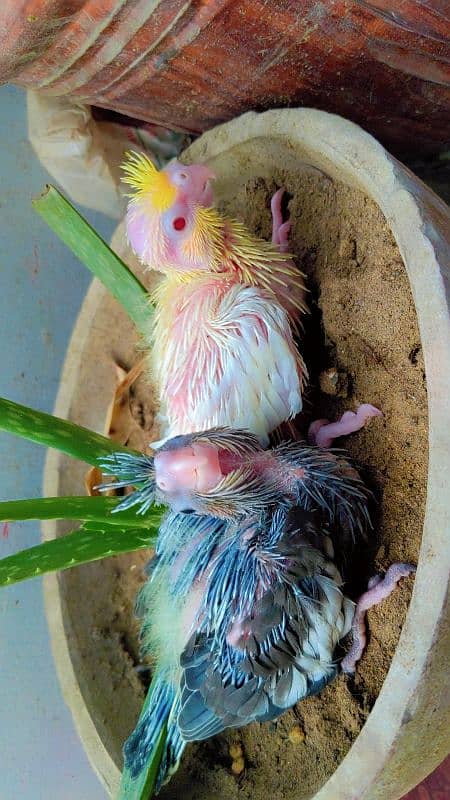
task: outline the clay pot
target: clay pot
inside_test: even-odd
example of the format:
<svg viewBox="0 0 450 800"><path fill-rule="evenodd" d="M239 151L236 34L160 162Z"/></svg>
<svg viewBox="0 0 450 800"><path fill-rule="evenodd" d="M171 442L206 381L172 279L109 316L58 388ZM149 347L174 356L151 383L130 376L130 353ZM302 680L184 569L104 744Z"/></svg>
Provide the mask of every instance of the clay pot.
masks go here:
<svg viewBox="0 0 450 800"><path fill-rule="evenodd" d="M396 652L378 698L360 734L334 774L316 794L314 800L396 800L438 765L450 748L450 700L446 690L450 639L448 582L450 570L448 475L450 471L450 431L447 412L450 394L449 237L450 212L442 202L373 139L350 121L315 110L303 109L249 113L202 136L185 154L186 160L206 162L218 173L217 194L227 198L248 178L271 178L280 161L291 170L313 169L364 193L381 208L402 256L414 298L424 356L429 408L429 459L427 501L419 561L412 599ZM111 791L117 784L121 742L132 726L139 703L122 648L114 648L114 639L102 637L102 615L114 590L118 571L128 570L136 558L128 556L46 578L46 600L55 657L64 693L92 764ZM112 392L112 372L104 351L125 355L123 342L131 335L128 321L102 288L94 282L85 301L70 346L54 413L99 430ZM82 468L69 468L67 458L51 451L47 459L45 490L47 495L79 493ZM60 526L46 522L45 536L59 535ZM93 605L98 618L96 640L91 642ZM124 250L122 227L115 237L116 248Z"/></svg>
<svg viewBox="0 0 450 800"><path fill-rule="evenodd" d="M83 102L104 107L141 119L197 134L250 109L310 105L343 115L362 125L396 153L437 153L448 141L450 61L448 29L448 10L442 0L410 0L399 7L394 0L363 2L299 0L208 0L161 0L151 3L140 0L56 0L50 4L41 0L4 0L0 9L0 82L8 81L54 95L70 95Z"/></svg>

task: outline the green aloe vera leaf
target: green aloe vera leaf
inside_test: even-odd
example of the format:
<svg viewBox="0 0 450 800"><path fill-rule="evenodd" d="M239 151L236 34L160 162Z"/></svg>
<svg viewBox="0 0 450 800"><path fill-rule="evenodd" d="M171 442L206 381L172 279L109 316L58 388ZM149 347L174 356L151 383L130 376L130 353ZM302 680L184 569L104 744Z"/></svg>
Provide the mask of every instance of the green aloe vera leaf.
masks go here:
<svg viewBox="0 0 450 800"><path fill-rule="evenodd" d="M129 526L133 528L147 528L155 523L159 525L162 515L162 509L153 507L145 515L137 514L135 509L131 508L114 514L114 512L122 498L95 496L91 497L63 496L46 498L28 499L0 502L0 521L39 520L57 519L98 521L121 527Z"/></svg>
<svg viewBox="0 0 450 800"><path fill-rule="evenodd" d="M88 523L77 530L56 539L44 542L34 547L24 550L0 560L0 586L6 586L51 572L70 568L111 556L151 547L157 538L158 522L151 522L146 530L99 523Z"/></svg>
<svg viewBox="0 0 450 800"><path fill-rule="evenodd" d="M122 306L141 333L147 331L152 312L146 289L131 271L62 194L54 186L48 185L40 196L33 200L33 206L49 226L80 260L103 284Z"/></svg>
<svg viewBox="0 0 450 800"><path fill-rule="evenodd" d="M58 450L96 467L99 459L118 451L130 453L136 452L126 447L119 445L111 440L76 424L13 402L0 397L0 429L12 434Z"/></svg>

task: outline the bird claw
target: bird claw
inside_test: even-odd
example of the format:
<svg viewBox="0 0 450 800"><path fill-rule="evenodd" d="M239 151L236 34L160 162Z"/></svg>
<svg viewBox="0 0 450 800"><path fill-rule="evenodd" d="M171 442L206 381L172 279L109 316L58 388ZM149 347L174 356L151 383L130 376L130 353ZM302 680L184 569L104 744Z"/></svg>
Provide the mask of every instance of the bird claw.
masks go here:
<svg viewBox="0 0 450 800"><path fill-rule="evenodd" d="M351 675L355 674L356 664L360 659L364 651L367 639L365 617L367 610L380 603L389 596L400 579L408 576L416 571L416 567L410 564L398 562L390 566L383 579L378 575L373 576L369 581L367 591L362 594L356 605L352 626L353 643L350 650L341 662L341 668L344 673Z"/></svg>
<svg viewBox="0 0 450 800"><path fill-rule="evenodd" d="M281 204L283 196L285 192L284 188L280 188L273 196L271 200L272 224L272 243L277 246L280 253L288 252L289 246L289 235L291 227L291 221L289 220L283 222L283 217L281 209Z"/></svg>
<svg viewBox="0 0 450 800"><path fill-rule="evenodd" d="M308 432L308 439L311 443L323 448L331 447L333 439L356 432L363 428L369 419L375 416L383 416L381 411L371 404L361 404L355 412L351 411L346 411L338 421L330 422L326 419L320 419L313 422L310 426Z"/></svg>

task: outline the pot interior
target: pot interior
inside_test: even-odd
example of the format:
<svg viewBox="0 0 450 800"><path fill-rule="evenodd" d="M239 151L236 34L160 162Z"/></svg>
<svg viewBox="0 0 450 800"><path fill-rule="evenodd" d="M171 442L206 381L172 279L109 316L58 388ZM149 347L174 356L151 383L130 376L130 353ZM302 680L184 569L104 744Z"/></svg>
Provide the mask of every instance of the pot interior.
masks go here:
<svg viewBox="0 0 450 800"><path fill-rule="evenodd" d="M265 238L271 238L270 196L282 185L286 190L286 210L292 222L291 251L307 278L309 312L299 342L311 375L298 428L303 434L312 418L337 418L343 411L368 401L382 410L384 416L342 443L362 466L374 493L373 528L367 541L360 542L346 564L346 592L355 598L364 589L370 576L397 560L417 562L425 510L428 441L427 396L422 351L413 299L403 261L390 229L378 206L358 188L339 181L336 170L316 169L307 154L278 139L259 138L233 148L207 162L218 173L216 192L221 210L245 222L252 231ZM179 798L203 800L215 797L265 799L269 792L279 800L304 800L313 796L339 765L367 719L387 673L407 611L413 580L404 580L390 598L368 614L369 643L354 680L341 675L318 696L306 699L274 723L251 725L188 748L179 771L159 795L164 800ZM117 766L121 767L121 746L138 717L148 675L139 659L137 624L133 617L133 598L143 579L142 569L148 555L141 552L99 562L59 575L64 626L74 670L84 700L102 742ZM137 358L135 333L122 311L106 293L99 291L85 339L68 354L77 366L68 416L80 423L101 431L114 387L113 359L130 368ZM151 393L143 379L133 388L131 412L142 431L142 442L156 440ZM61 495L82 493L84 467L62 459L57 490ZM231 771L230 745L238 741L242 746L246 768L238 776ZM127 261L137 266L128 252Z"/></svg>

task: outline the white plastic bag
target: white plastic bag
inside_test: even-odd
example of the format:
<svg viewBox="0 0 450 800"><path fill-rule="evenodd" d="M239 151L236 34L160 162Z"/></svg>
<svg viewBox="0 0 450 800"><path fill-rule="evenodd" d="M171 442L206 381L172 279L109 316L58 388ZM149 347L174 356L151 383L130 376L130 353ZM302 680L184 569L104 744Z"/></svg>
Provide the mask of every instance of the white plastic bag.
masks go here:
<svg viewBox="0 0 450 800"><path fill-rule="evenodd" d="M27 99L29 140L39 160L71 200L84 206L101 212L113 218L122 218L126 209L126 199L121 181L120 167L126 150L146 151L159 167L178 154L186 144L186 136L143 123L142 128L105 121L97 121L93 118L90 107L76 102L72 98L47 96L33 91L27 91Z"/></svg>

